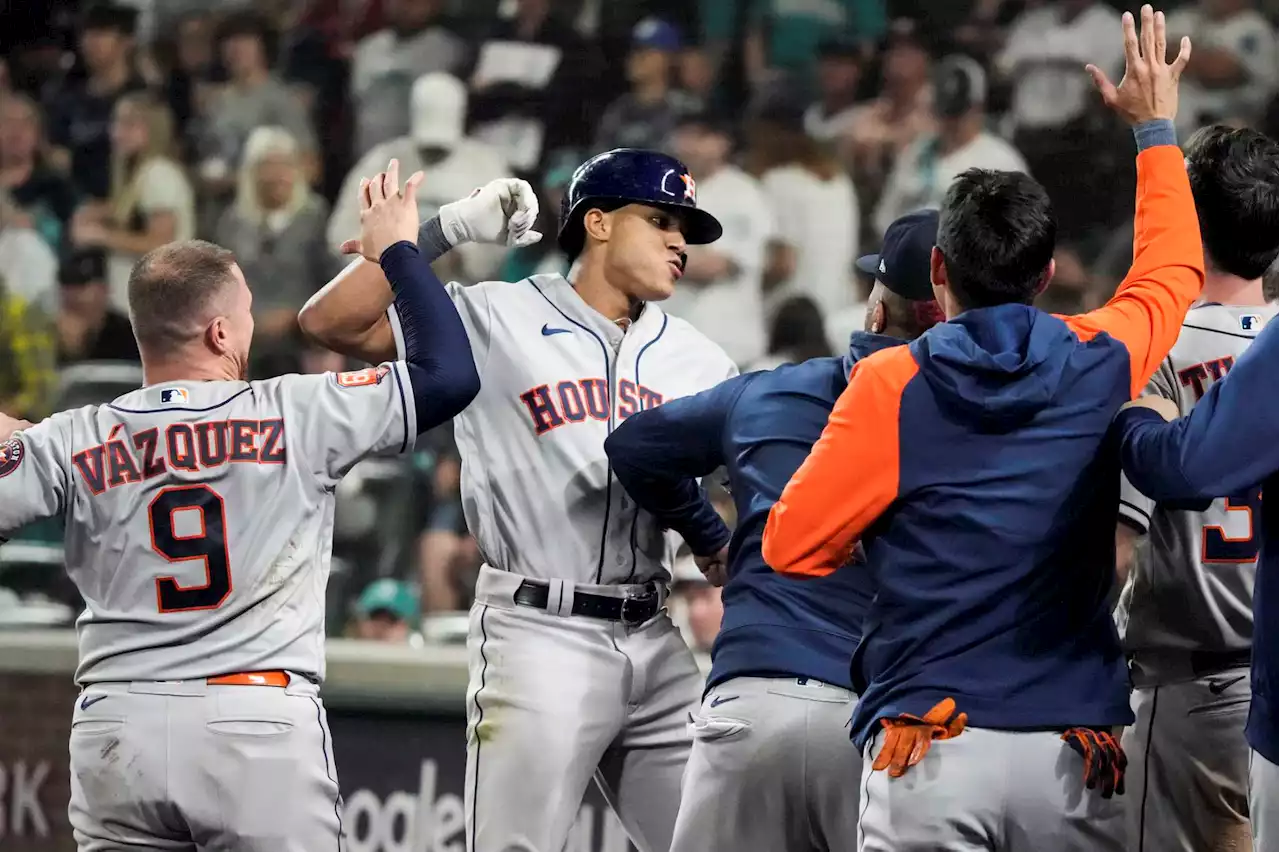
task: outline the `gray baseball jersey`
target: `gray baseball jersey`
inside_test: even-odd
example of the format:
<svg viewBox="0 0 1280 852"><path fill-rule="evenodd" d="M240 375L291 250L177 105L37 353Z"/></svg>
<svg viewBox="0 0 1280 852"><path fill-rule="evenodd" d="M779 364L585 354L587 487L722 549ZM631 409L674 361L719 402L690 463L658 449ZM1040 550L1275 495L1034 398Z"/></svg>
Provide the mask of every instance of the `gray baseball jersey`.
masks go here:
<svg viewBox="0 0 1280 852"><path fill-rule="evenodd" d="M689 325L649 303L626 330L588 306L563 276L537 275L522 281L448 287L469 334L482 386L479 396L453 421L462 463L461 489L466 521L485 558L470 622L466 802L467 848L472 852L518 848L538 852L560 852L587 785L594 778L640 852L662 852L670 847L690 744L685 722L696 703L702 680L691 654L664 610L639 626L571 614L577 594L624 597L646 591L641 584L668 579L674 547L658 523L629 499L612 475L603 443L614 426L632 413L709 388L737 372L726 354ZM517 605L515 594L528 578L548 582L547 611ZM394 307L388 313L402 350Z"/></svg>
<svg viewBox="0 0 1280 852"><path fill-rule="evenodd" d="M1250 700L1247 655L1251 645L1253 584L1262 522L1258 494L1244 494L1217 500L1204 512L1178 511L1157 506L1126 481L1122 483L1121 519L1148 535L1147 546L1139 548L1117 611L1117 622L1132 660L1134 724L1125 729L1121 742L1128 756L1126 835L1129 852L1196 852L1203 849L1242 848L1248 844L1248 747L1242 735ZM1276 311L1275 307L1236 307L1204 303L1189 311L1177 341L1145 391L1176 402L1182 414L1190 411L1214 381L1222 377ZM1195 663L1192 653L1220 654L1217 664Z"/></svg>
<svg viewBox="0 0 1280 852"><path fill-rule="evenodd" d="M603 443L612 428L631 413L707 389L738 372L728 355L690 325L649 303L627 332L588 306L562 275L537 275L519 282L487 282L468 287L448 285L469 334L482 386L479 396L453 421L462 462L461 492L467 524L488 564L523 576L595 584L639 583L668 578L674 549L655 520L631 501L611 474ZM401 357L404 350L393 305L389 312Z"/></svg>
<svg viewBox="0 0 1280 852"><path fill-rule="evenodd" d="M66 565L87 606L77 622L80 651L77 683L198 679L247 671L286 670L319 680L324 676L324 599L329 569L336 483L365 456L408 452L418 431L408 375L402 362L344 374L294 375L256 382L179 382L142 388L107 404L60 413L0 445L0 537L36 520L64 513Z"/></svg>
<svg viewBox="0 0 1280 852"><path fill-rule="evenodd" d="M1262 526L1259 494L1244 494L1217 500L1204 512L1173 511L1160 508L1125 481L1122 485L1120 517L1149 536L1149 545L1140 552L1121 596L1117 616L1127 651L1159 650L1224 652L1249 650L1251 644L1253 583ZM1176 402L1181 412L1187 414L1215 379L1221 378L1276 311L1276 306L1240 307L1204 304L1190 310L1174 347L1150 381L1146 391Z"/></svg>

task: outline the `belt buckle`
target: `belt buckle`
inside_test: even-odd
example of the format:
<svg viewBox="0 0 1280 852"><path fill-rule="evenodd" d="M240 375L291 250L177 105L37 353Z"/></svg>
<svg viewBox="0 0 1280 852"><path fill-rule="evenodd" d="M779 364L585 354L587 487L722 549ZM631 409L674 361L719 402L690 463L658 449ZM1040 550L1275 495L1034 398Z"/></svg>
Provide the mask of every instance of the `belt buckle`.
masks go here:
<svg viewBox="0 0 1280 852"><path fill-rule="evenodd" d="M659 595L655 589L650 588L645 594L623 598L621 606L621 619L624 623L633 625L643 623L656 614L656 603ZM644 607L644 612L631 614L636 607Z"/></svg>

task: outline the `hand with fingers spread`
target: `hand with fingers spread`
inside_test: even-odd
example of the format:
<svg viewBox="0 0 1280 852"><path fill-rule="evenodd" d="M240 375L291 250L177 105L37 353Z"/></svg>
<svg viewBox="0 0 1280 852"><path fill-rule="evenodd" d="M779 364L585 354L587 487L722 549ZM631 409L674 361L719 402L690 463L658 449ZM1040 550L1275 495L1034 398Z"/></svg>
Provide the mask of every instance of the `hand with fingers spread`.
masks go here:
<svg viewBox="0 0 1280 852"><path fill-rule="evenodd" d="M1172 120L1176 115L1178 103L1178 82L1191 56L1191 41L1185 36L1181 41L1179 53L1172 62L1166 61L1167 53L1165 16L1163 12L1154 12L1150 4L1141 7L1141 31L1136 30L1133 14L1125 12L1122 21L1126 65L1124 76L1118 86L1112 83L1103 71L1093 65L1086 66L1107 105L1132 126L1158 119Z"/></svg>
<svg viewBox="0 0 1280 852"><path fill-rule="evenodd" d="M424 177L420 170L410 177L402 190L399 183L399 162L392 158L386 171L361 182L361 234L358 244L352 248L376 264L387 247L402 241L416 243L420 221L416 196L416 192ZM344 243L344 251L352 245Z"/></svg>

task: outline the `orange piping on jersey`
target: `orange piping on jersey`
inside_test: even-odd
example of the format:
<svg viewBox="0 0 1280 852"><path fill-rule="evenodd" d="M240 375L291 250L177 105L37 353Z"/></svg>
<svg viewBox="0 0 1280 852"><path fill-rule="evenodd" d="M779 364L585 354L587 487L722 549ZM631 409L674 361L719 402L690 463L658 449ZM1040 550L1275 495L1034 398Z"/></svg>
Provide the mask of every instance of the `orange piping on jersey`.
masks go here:
<svg viewBox="0 0 1280 852"><path fill-rule="evenodd" d="M885 349L855 364L848 386L837 401L823 433L770 512L763 538L762 553L767 563L778 573L806 576L825 576L847 562L864 530L886 510L899 495L899 416L903 390L919 369L907 346Z"/></svg>
<svg viewBox="0 0 1280 852"><path fill-rule="evenodd" d="M1083 342L1105 332L1125 346L1130 356L1131 398L1140 393L1176 341L1188 309L1201 292L1205 276L1202 246L1197 217L1182 152L1176 146L1168 145L1145 149L1137 158L1137 188L1133 266L1113 297L1101 308L1081 316L1061 317Z"/></svg>

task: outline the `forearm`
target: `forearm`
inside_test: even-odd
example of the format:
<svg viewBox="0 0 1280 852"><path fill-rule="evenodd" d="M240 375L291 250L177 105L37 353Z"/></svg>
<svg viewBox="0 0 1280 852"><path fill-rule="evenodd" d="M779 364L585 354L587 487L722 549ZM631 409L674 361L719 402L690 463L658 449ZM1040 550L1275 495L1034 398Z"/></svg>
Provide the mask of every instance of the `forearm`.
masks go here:
<svg viewBox="0 0 1280 852"><path fill-rule="evenodd" d="M614 472L624 489L640 507L654 516L663 527L677 532L689 545L695 556L708 556L714 554L727 544L731 535L730 530L713 506L695 479L673 476L642 465L619 464L614 460Z"/></svg>
<svg viewBox="0 0 1280 852"><path fill-rule="evenodd" d="M425 432L461 412L479 392L480 382L466 330L449 295L418 248L406 241L390 246L381 256L380 265L391 287L404 338L405 358L413 393L419 433Z"/></svg>
<svg viewBox="0 0 1280 852"><path fill-rule="evenodd" d="M173 237L172 231L149 230L139 233L123 229L111 228L106 231L103 237L103 247L110 251L128 254L142 255L171 241Z"/></svg>
<svg viewBox="0 0 1280 852"><path fill-rule="evenodd" d="M380 265L359 257L339 272L305 304L299 315L299 325L308 335L333 351L373 364L393 360L396 356L395 339L385 313L395 297ZM433 217L420 229L418 248L429 264L448 251L450 247L443 234L438 217Z"/></svg>

